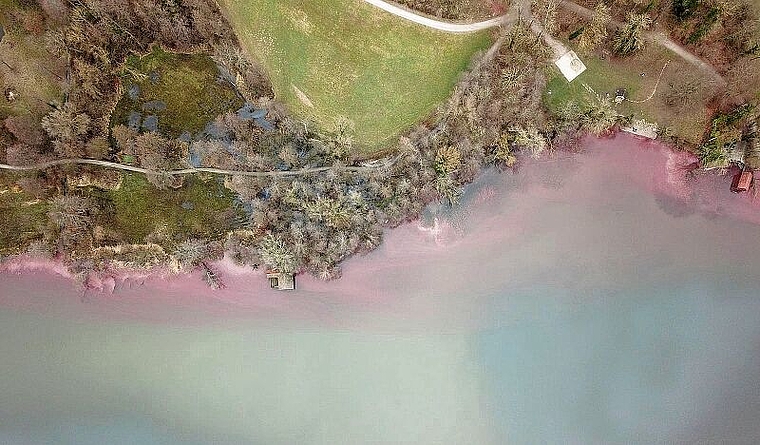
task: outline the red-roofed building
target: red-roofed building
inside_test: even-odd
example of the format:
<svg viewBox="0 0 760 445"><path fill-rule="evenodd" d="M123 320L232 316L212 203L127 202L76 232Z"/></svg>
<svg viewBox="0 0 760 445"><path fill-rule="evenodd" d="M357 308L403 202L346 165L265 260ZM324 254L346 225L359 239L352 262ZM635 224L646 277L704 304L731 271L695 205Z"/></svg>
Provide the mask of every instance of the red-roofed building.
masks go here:
<svg viewBox="0 0 760 445"><path fill-rule="evenodd" d="M731 190L736 193L748 191L752 184L753 178L753 172L749 170L746 170L734 176L732 184Z"/></svg>

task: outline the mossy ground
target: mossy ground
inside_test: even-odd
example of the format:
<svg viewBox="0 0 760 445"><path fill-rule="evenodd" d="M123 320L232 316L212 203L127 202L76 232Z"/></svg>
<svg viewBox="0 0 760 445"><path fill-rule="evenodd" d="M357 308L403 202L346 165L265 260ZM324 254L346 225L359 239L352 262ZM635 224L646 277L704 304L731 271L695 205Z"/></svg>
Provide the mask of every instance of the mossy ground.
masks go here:
<svg viewBox="0 0 760 445"><path fill-rule="evenodd" d="M158 131L169 137L177 137L186 131L194 135L200 131L220 114L241 107L243 102L229 83L220 80L217 66L211 58L205 55L170 53L156 47L152 52L141 57L133 56L128 58L122 79L124 93L117 106L112 119L113 124L127 124L130 112L140 113L143 120L148 116L156 116L158 120ZM145 108L145 103L161 102L166 109ZM130 97L130 89L135 87L137 93Z"/></svg>
<svg viewBox="0 0 760 445"><path fill-rule="evenodd" d="M0 254L6 255L20 252L26 244L33 240L43 238L43 229L48 220L47 216L48 206L47 202L38 200L21 190L15 183L18 177L16 174L0 173L0 214L2 218L0 225Z"/></svg>
<svg viewBox="0 0 760 445"><path fill-rule="evenodd" d="M105 201L104 208L108 210L106 217L108 226L118 232L122 241L130 243L143 243L151 234L164 248L170 248L177 242L190 238L218 238L234 227L244 216L244 212L235 203L234 194L226 189L219 178L187 177L183 187L175 190L158 190L146 180L144 176L136 174L125 174L121 189L110 191L91 190L94 196Z"/></svg>
<svg viewBox="0 0 760 445"><path fill-rule="evenodd" d="M466 69L475 53L488 47L491 41L490 32L465 35L455 35L434 31L391 15L360 0L321 0L317 1L285 0L223 0L221 4L249 55L259 59L269 71L277 98L287 104L291 111L303 118L311 119L322 129L332 129L338 116L345 116L355 123L356 155L369 155L381 151L401 133L423 119L448 97L461 72Z"/></svg>
<svg viewBox="0 0 760 445"><path fill-rule="evenodd" d="M4 33L0 47L0 86L0 120L13 116L26 116L36 123L51 110L49 102L63 99L62 85L65 74L65 64L51 55L45 47L43 30L41 26L43 15L38 5L27 2L22 5L18 0L0 0L0 20ZM17 100L9 102L5 97L6 88L16 93ZM5 130L1 124L0 130Z"/></svg>

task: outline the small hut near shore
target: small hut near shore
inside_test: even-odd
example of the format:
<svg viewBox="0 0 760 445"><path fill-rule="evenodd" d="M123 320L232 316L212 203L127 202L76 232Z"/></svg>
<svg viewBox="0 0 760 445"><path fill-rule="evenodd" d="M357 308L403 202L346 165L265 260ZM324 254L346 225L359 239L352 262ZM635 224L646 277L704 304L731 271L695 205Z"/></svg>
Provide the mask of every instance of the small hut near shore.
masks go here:
<svg viewBox="0 0 760 445"><path fill-rule="evenodd" d="M277 290L295 290L295 275L292 273L285 273L274 270L269 270L266 274L271 288Z"/></svg>
<svg viewBox="0 0 760 445"><path fill-rule="evenodd" d="M749 190L752 184L753 180L753 172L750 170L744 170L734 176L732 183L731 190L736 193L745 192Z"/></svg>

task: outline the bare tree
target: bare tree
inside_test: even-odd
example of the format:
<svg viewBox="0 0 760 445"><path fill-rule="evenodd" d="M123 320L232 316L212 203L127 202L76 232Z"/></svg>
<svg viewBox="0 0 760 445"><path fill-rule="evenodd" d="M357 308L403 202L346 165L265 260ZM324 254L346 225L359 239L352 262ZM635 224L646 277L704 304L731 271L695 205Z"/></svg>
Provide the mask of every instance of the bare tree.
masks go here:
<svg viewBox="0 0 760 445"><path fill-rule="evenodd" d="M85 198L74 195L61 195L52 199L48 213L51 222L60 230L68 229L76 231L87 229L91 221L90 212L92 208L92 202Z"/></svg>
<svg viewBox="0 0 760 445"><path fill-rule="evenodd" d="M178 244L172 253L172 255L183 269L189 269L197 266L208 257L208 241L197 239L188 239Z"/></svg>
<svg viewBox="0 0 760 445"><path fill-rule="evenodd" d="M590 24L584 29L579 38L578 43L579 49L584 52L592 52L600 45L604 42L608 35L608 25L611 19L610 8L605 3L601 2L596 5Z"/></svg>
<svg viewBox="0 0 760 445"><path fill-rule="evenodd" d="M451 145L445 144L436 151L435 162L435 168L439 175L448 175L456 171L462 163L462 155L458 148Z"/></svg>
<svg viewBox="0 0 760 445"><path fill-rule="evenodd" d="M615 36L613 50L618 54L622 56L629 55L644 48L644 40L643 33L651 26L652 22L651 18L646 14L629 13L625 25L618 32Z"/></svg>
<svg viewBox="0 0 760 445"><path fill-rule="evenodd" d="M534 126L529 124L527 127L514 127L510 131L514 145L519 148L529 150L533 158L538 158L548 145L547 140Z"/></svg>
<svg viewBox="0 0 760 445"><path fill-rule="evenodd" d="M585 113L581 116L583 129L584 128L597 136L606 132L617 122L618 114L613 108L610 100L594 92L589 88L592 98Z"/></svg>
<svg viewBox="0 0 760 445"><path fill-rule="evenodd" d="M90 117L86 114L77 112L71 102L67 103L42 118L42 127L49 135L53 139L56 150L60 156L71 157L80 157L83 146L83 137L88 133L91 121Z"/></svg>
<svg viewBox="0 0 760 445"><path fill-rule="evenodd" d="M271 234L269 234L262 239L259 245L259 253L264 263L281 272L288 273L294 272L298 268L297 260L287 245L279 238Z"/></svg>

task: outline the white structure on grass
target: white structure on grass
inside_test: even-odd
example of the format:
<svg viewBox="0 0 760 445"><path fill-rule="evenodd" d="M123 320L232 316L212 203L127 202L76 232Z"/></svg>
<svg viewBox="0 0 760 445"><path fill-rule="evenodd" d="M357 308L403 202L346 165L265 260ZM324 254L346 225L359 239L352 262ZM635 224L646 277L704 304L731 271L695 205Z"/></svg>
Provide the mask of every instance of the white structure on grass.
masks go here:
<svg viewBox="0 0 760 445"><path fill-rule="evenodd" d="M569 83L586 70L586 67L574 51L571 50L566 52L554 62Z"/></svg>

